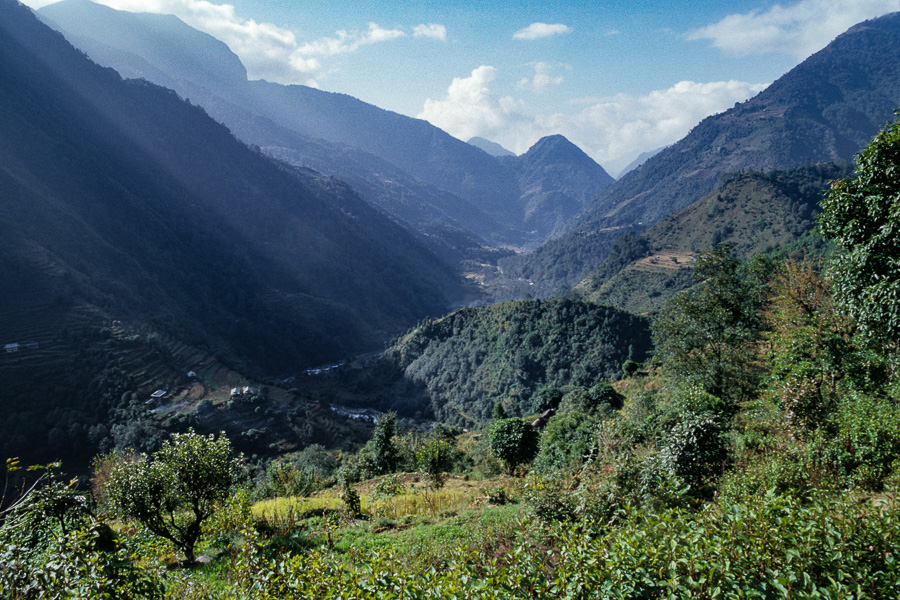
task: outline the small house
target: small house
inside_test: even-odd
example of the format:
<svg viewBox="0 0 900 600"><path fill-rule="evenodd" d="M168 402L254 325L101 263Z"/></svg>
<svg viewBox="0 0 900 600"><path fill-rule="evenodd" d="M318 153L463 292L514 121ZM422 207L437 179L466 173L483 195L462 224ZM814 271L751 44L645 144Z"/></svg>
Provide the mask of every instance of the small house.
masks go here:
<svg viewBox="0 0 900 600"><path fill-rule="evenodd" d="M10 344L6 344L4 347L5 352L9 353L18 352L21 346L17 343L12 343Z"/></svg>

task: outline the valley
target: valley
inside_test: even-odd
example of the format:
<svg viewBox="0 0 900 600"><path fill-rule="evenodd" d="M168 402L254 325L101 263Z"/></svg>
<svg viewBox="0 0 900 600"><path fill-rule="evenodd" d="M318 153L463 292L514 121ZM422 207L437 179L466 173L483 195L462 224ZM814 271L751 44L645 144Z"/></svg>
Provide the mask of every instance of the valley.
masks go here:
<svg viewBox="0 0 900 600"><path fill-rule="evenodd" d="M900 162L900 12L858 23L745 102L701 120L681 141L647 153L616 181L587 152L560 134L544 135L518 155L481 136L460 140L430 123L315 87L254 79L228 45L173 16L122 11L83 0L66 0L33 10L13 0L0 0L0 452L8 459L0 505L0 596L14 598L503 598L894 597L898 588L900 437L898 173Z"/></svg>

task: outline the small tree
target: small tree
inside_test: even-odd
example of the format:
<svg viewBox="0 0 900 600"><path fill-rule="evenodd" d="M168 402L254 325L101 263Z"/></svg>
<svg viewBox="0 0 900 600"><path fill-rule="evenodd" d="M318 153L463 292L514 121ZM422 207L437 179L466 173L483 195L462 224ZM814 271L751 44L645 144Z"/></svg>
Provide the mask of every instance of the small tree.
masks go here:
<svg viewBox="0 0 900 600"><path fill-rule="evenodd" d="M397 470L401 459L400 453L395 443L394 438L396 434L396 413L387 413L380 417L375 427L371 440L366 444L365 451L370 453L367 470L371 471L370 475L378 476L392 473Z"/></svg>
<svg viewBox="0 0 900 600"><path fill-rule="evenodd" d="M106 483L106 493L112 511L120 517L137 520L153 533L171 542L184 553L187 563L195 562L194 548L201 535L201 526L227 497L230 489L236 482L239 473L237 459L233 458L230 442L224 435L206 437L190 431L184 434L176 434L152 455L142 454L132 460L123 461L112 470Z"/></svg>
<svg viewBox="0 0 900 600"><path fill-rule="evenodd" d="M443 487L447 478L447 471L451 468L452 458L452 447L442 439L435 439L420 448L416 454L417 467L430 488L437 490Z"/></svg>
<svg viewBox="0 0 900 600"><path fill-rule="evenodd" d="M505 465L509 475L514 474L518 466L529 463L538 454L540 434L532 428L529 423L517 418L494 421L488 432L488 441L491 453Z"/></svg>

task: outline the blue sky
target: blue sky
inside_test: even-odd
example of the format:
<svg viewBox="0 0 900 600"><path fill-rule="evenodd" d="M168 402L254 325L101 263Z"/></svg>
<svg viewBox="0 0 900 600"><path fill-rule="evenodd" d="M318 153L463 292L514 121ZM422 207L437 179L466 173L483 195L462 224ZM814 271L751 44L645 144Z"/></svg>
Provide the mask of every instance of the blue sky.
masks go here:
<svg viewBox="0 0 900 600"><path fill-rule="evenodd" d="M218 0L97 0L123 10L176 14L190 25L222 39L242 59L251 76L286 83L300 83L350 95L386 109L427 120L464 140L478 134L521 154L543 135L562 133L614 174L639 154L677 141L704 117L722 111L750 97L857 22L899 9L898 0L786 0L780 4L767 0L571 1L551 0L512 2L409 0L233 0L227 4ZM51 3L46 0L26 0L34 8Z"/></svg>

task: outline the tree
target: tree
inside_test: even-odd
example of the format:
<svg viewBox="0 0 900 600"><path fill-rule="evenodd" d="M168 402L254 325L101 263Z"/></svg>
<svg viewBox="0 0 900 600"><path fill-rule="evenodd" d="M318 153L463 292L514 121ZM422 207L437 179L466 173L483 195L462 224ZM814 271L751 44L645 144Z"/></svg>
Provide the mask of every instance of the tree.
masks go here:
<svg viewBox="0 0 900 600"><path fill-rule="evenodd" d="M729 245L721 244L714 249L700 254L695 267L695 275L701 282L693 288L678 294L666 303L652 328L658 357L662 360L664 370L686 385L698 385L710 394L734 402L748 399L755 392L761 375L755 345L761 338L764 325L760 312L765 305L765 281L773 267L764 257L745 262L733 256Z"/></svg>
<svg viewBox="0 0 900 600"><path fill-rule="evenodd" d="M366 444L366 449L371 451L371 464L369 468L374 476L392 473L396 471L400 462L400 453L394 441L396 433L396 413L387 413L380 417L375 427L372 439Z"/></svg>
<svg viewBox="0 0 900 600"><path fill-rule="evenodd" d="M839 305L851 315L869 338L896 341L900 335L900 118L881 130L856 157L855 175L834 183L821 203L823 211L818 220L821 234L833 241L842 250L832 263L835 296Z"/></svg>
<svg viewBox="0 0 900 600"><path fill-rule="evenodd" d="M436 490L443 487L447 478L447 472L452 466L452 448L449 443L442 439L434 439L420 448L416 453L416 463L419 470L429 487Z"/></svg>
<svg viewBox="0 0 900 600"><path fill-rule="evenodd" d="M491 452L495 457L504 463L508 474L514 474L518 466L529 463L538 453L540 434L532 428L529 423L517 418L497 420L493 422L488 432L488 441Z"/></svg>
<svg viewBox="0 0 900 600"><path fill-rule="evenodd" d="M157 451L151 455L142 454L131 460L124 461L112 470L106 483L106 493L112 511L120 517L137 520L153 533L171 542L183 552L189 565L195 561L194 548L201 535L201 526L227 497L231 487L237 482L239 472L237 459L233 457L230 442L224 435L206 437L190 431L184 434L175 434Z"/></svg>

